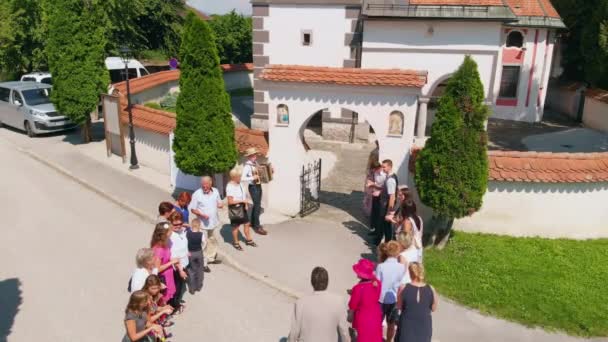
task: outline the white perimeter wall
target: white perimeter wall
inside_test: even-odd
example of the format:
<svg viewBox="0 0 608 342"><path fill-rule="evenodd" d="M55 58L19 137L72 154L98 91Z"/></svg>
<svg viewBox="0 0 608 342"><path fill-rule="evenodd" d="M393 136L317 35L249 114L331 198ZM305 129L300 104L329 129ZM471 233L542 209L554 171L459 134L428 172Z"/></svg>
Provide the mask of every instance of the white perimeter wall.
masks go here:
<svg viewBox="0 0 608 342"><path fill-rule="evenodd" d="M357 112L362 119L368 121L374 129L379 142L381 159L391 159L401 182L406 182L408 177L407 166L410 148L413 142L417 103L416 89L409 93L403 88L358 87L293 84L274 85L269 82L263 85L269 89L267 99L269 106L269 160L275 167L274 179L269 185L269 208L285 215L296 215L300 208L300 175L304 161L308 159L301 138L308 121L317 111L327 108L333 112L345 108ZM404 134L400 136L388 136L389 114L396 109L405 115ZM289 125L283 126L277 124L277 107L280 103L288 106L290 115Z"/></svg>
<svg viewBox="0 0 608 342"><path fill-rule="evenodd" d="M590 97L586 97L583 115L583 122L585 126L594 129L607 133L608 133L608 103L602 102L594 99ZM608 204L606 207L608 208Z"/></svg>
<svg viewBox="0 0 608 342"><path fill-rule="evenodd" d="M552 238L572 238L579 239L608 237L608 183L568 183L560 184L538 183L502 182L489 182L488 191L484 197L482 209L471 217L458 220L454 223L455 229L470 232L478 232L517 236L538 236Z"/></svg>
<svg viewBox="0 0 608 342"><path fill-rule="evenodd" d="M428 83L422 90L422 95L429 95L435 86L436 81L440 80L452 73L460 66L467 54L471 55L478 64L480 74L484 87L486 98L493 99L495 85L499 80L492 77L497 66L501 43L501 25L496 23L451 22L441 21L427 22L418 21L366 21L364 25L362 67L367 68L396 68L428 71ZM435 32L431 35L427 32L431 26Z"/></svg>
<svg viewBox="0 0 608 342"><path fill-rule="evenodd" d="M269 42L264 45L264 54L269 57L269 64L288 64L335 67L342 67L344 59L349 59L351 49L345 45L345 33L350 32L351 19L347 20L345 6L338 6L272 5L269 9L269 16L264 19L265 30L270 31ZM301 43L301 30L312 30L312 46L303 46Z"/></svg>

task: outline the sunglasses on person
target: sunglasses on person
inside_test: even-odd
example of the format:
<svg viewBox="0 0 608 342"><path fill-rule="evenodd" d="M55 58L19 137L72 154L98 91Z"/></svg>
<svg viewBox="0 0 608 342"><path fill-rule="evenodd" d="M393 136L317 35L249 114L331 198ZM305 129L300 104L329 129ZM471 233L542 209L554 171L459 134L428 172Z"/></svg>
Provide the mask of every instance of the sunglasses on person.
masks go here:
<svg viewBox="0 0 608 342"><path fill-rule="evenodd" d="M180 227L184 225L183 222L176 222L178 223L173 222L172 225L174 227Z"/></svg>

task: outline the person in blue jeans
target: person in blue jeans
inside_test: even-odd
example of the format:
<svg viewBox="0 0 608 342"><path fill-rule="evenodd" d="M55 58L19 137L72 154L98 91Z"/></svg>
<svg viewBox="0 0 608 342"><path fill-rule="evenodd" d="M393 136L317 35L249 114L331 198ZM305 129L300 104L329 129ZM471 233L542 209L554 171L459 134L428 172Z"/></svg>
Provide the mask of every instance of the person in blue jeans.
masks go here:
<svg viewBox="0 0 608 342"><path fill-rule="evenodd" d="M247 161L244 166L242 175L241 182L248 186L249 193L253 202L251 210L251 225L255 232L261 235L267 235L267 234L260 222L262 194L262 188L257 171L257 159L258 151L254 148L250 148L246 150L245 155Z"/></svg>

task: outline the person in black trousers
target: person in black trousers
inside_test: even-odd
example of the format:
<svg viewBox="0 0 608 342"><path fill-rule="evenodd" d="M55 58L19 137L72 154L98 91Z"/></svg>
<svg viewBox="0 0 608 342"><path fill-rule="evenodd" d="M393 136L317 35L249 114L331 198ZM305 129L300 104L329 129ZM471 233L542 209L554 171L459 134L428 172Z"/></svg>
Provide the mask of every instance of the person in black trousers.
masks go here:
<svg viewBox="0 0 608 342"><path fill-rule="evenodd" d="M245 153L247 160L244 167L241 182L247 184L250 195L253 202L251 210L251 225L255 232L261 235L267 235L267 234L260 222L262 194L262 188L259 176L257 173L257 159L258 151L254 148L248 148Z"/></svg>
<svg viewBox="0 0 608 342"><path fill-rule="evenodd" d="M383 237L386 242L393 240L393 231L391 222L386 220L386 215L394 210L396 199L398 180L397 176L394 174L392 169L393 165L391 160L387 159L382 162L382 170L387 174L380 196L380 211L379 226L376 230L376 239L375 244L377 245L381 244Z"/></svg>

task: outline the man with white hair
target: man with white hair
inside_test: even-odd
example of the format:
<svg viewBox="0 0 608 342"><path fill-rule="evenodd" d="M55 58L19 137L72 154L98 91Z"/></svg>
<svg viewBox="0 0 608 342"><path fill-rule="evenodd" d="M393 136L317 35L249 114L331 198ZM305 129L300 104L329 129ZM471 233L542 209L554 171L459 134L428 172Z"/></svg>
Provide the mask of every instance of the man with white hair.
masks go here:
<svg viewBox="0 0 608 342"><path fill-rule="evenodd" d="M218 209L224 207L218 190L212 186L212 178L208 176L201 177L201 188L197 190L193 193L190 208L191 212L197 216L202 223L202 227L207 243L204 249L204 256L206 263L219 264L221 261L217 259L217 253L219 245L218 241L215 236L216 229L220 226L220 222L218 213ZM205 272L210 272L209 266L205 265Z"/></svg>

